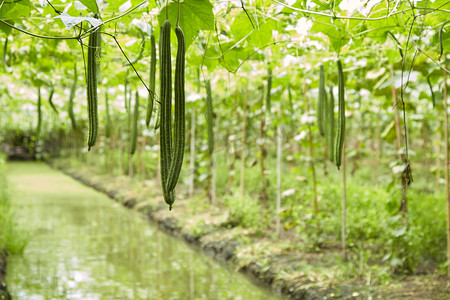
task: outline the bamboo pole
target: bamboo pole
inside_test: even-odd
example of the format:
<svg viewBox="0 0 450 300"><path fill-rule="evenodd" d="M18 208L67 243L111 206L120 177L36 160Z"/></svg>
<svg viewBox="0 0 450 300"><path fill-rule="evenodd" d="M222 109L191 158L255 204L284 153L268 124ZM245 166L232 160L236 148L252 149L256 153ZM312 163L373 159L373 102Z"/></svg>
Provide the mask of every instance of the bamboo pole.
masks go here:
<svg viewBox="0 0 450 300"><path fill-rule="evenodd" d="M448 113L447 92L448 94L447 87L447 74L444 70L444 85L443 89L444 89L443 93L444 111L444 122L445 126L444 127L445 149L445 169L446 191L446 199L447 197L446 205L446 209L447 241L447 263L448 277L450 277L450 199L449 176L449 143L448 120Z"/></svg>
<svg viewBox="0 0 450 300"><path fill-rule="evenodd" d="M190 169L189 186L189 196L191 199L194 195L195 183L195 138L196 118L196 114L195 107L192 108L191 119L191 127L190 148L190 166L189 171Z"/></svg>
<svg viewBox="0 0 450 300"><path fill-rule="evenodd" d="M281 232L280 216L281 210L281 179L282 151L282 137L281 124L282 123L278 122L277 129L277 176L276 203L277 207L276 224L276 235L279 239ZM281 118L281 105L282 104L278 103L278 117Z"/></svg>
<svg viewBox="0 0 450 300"><path fill-rule="evenodd" d="M213 151L211 159L212 166L211 181L212 179L211 192L211 203L213 209L215 207L216 195L216 156L215 151ZM215 123L215 127L214 129L215 133L214 135L216 141L217 139L217 135L219 131L219 122L220 118L216 115Z"/></svg>
<svg viewBox="0 0 450 300"><path fill-rule="evenodd" d="M246 129L247 107L248 89L246 89L243 100L243 106L242 127L241 148L241 160L240 181L240 187L241 195L244 196L245 190L245 160L246 138Z"/></svg>
<svg viewBox="0 0 450 300"><path fill-rule="evenodd" d="M342 218L341 223L342 221L341 228L341 246L344 259L345 260L347 259L346 244L346 210L347 206L346 189L346 151L345 142L346 140L344 135L344 141L342 153L342 181L343 185L342 194Z"/></svg>
<svg viewBox="0 0 450 300"><path fill-rule="evenodd" d="M314 201L314 206L316 215L319 211L318 203L317 184L316 173L314 159L314 149L312 133L311 125L309 123L308 126L308 132L310 148L310 165L312 173L313 179ZM309 103L307 93L307 88L306 81L304 81L303 84L303 88L305 100L305 109L306 113L309 113Z"/></svg>

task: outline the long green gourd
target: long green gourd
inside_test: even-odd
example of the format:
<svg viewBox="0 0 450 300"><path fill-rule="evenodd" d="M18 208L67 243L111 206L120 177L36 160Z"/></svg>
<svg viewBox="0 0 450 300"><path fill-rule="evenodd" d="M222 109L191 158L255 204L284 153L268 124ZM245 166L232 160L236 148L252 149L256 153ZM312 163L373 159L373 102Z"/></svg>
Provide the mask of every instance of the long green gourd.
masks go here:
<svg viewBox="0 0 450 300"><path fill-rule="evenodd" d="M291 85L289 81L287 87L288 93L288 95L289 109L292 116L294 112L292 97Z"/></svg>
<svg viewBox="0 0 450 300"><path fill-rule="evenodd" d="M317 117L319 132L321 136L325 135L324 117L325 113L324 106L325 108L325 99L326 95L325 84L325 78L324 69L323 65L320 65L319 82L318 104L317 105Z"/></svg>
<svg viewBox="0 0 450 300"><path fill-rule="evenodd" d="M54 92L55 91L53 86L52 86L49 94L49 98L48 100L51 107L53 111L57 114L59 114L59 113L55 105L54 104L53 100Z"/></svg>
<svg viewBox="0 0 450 300"><path fill-rule="evenodd" d="M206 109L207 128L208 138L208 151L211 156L214 150L214 139L213 122L213 118L212 99L211 84L209 78L205 83L207 95L206 104L207 104Z"/></svg>
<svg viewBox="0 0 450 300"><path fill-rule="evenodd" d="M132 155L134 154L136 150L137 138L138 125L139 109L139 96L137 90L135 94L135 98L134 113L133 118L132 122L133 122L131 137L130 146L130 154Z"/></svg>
<svg viewBox="0 0 450 300"><path fill-rule="evenodd" d="M38 95L37 108L38 116L36 132L36 137L39 138L41 129L42 119L41 99L41 90L39 86L38 88Z"/></svg>
<svg viewBox="0 0 450 300"><path fill-rule="evenodd" d="M98 33L96 36L97 38L95 52L95 59L96 67L97 81L100 82L101 82L102 78L101 77L101 70L100 66L101 60L101 48L102 42L101 35L100 33L103 27L104 26L101 26L97 29ZM99 18L99 14L98 13L93 16L98 19Z"/></svg>
<svg viewBox="0 0 450 300"><path fill-rule="evenodd" d="M146 114L146 126L148 127L150 123L152 113L154 104L155 88L156 63L156 48L155 37L153 33L151 35L151 51L150 72L150 77L149 75L150 80L149 87L150 91L148 97L147 109Z"/></svg>
<svg viewBox="0 0 450 300"><path fill-rule="evenodd" d="M74 63L74 80L70 91L69 100L68 114L71 121L73 131L74 130L76 130L76 122L74 113L73 108L73 101L75 96L77 84L77 72L76 63Z"/></svg>
<svg viewBox="0 0 450 300"><path fill-rule="evenodd" d="M134 64L138 62L143 56L144 50L146 46L146 41L145 34L141 29L140 32L142 36L142 42L141 47L138 54L135 59L132 60L131 63L127 63L128 66L132 64Z"/></svg>
<svg viewBox="0 0 450 300"><path fill-rule="evenodd" d="M160 127L160 112L161 106L158 104L157 103L156 110L156 118L154 124L154 131L158 130Z"/></svg>
<svg viewBox="0 0 450 300"><path fill-rule="evenodd" d="M175 80L174 84L175 90L175 109L174 132L173 155L168 175L167 184L167 191L173 191L177 183L181 170L183 162L185 142L185 41L183 32L179 26L175 26L175 30L178 46L176 59Z"/></svg>
<svg viewBox="0 0 450 300"><path fill-rule="evenodd" d="M433 90L433 86L431 82L430 77L432 75L428 75L427 78L427 82L431 93L432 103L433 108L437 107L436 106L436 98L435 94Z"/></svg>
<svg viewBox="0 0 450 300"><path fill-rule="evenodd" d="M11 73L11 71L7 64L7 53L8 39L9 35L7 35L5 39L3 55L3 63L5 70L7 73Z"/></svg>
<svg viewBox="0 0 450 300"><path fill-rule="evenodd" d="M344 143L345 135L345 85L342 64L340 60L337 61L338 69L338 110L337 131L335 147L335 162L338 169L340 168L342 160L342 152Z"/></svg>
<svg viewBox="0 0 450 300"><path fill-rule="evenodd" d="M161 102L157 103L157 110L156 117L154 125L154 131L158 130L160 128L161 110ZM158 46L160 50L160 66L159 70L160 88L162 85L161 81L162 77L162 69L161 64L162 66L161 60L162 42L161 33L162 35L162 26L160 29L160 37L158 42ZM160 89L160 97L162 96L162 92Z"/></svg>
<svg viewBox="0 0 450 300"><path fill-rule="evenodd" d="M171 26L170 21L166 19L161 28L160 39L160 100L161 104L160 115L160 159L161 181L164 199L169 206L170 211L175 200L175 196L174 192L167 189L168 175L171 163L172 157L171 107L172 103L171 99L172 91L171 56L170 34Z"/></svg>
<svg viewBox="0 0 450 300"><path fill-rule="evenodd" d="M271 97L272 79L272 70L269 65L268 72L267 87L266 104L266 112L269 113L270 113L271 109Z"/></svg>
<svg viewBox="0 0 450 300"><path fill-rule="evenodd" d="M326 125L326 138L328 145L329 157L329 161L334 162L335 157L334 150L335 130L334 105L335 100L334 97L333 92L333 88L334 87L330 86L330 92L329 90L330 95L329 100L327 104L327 118L325 123Z"/></svg>
<svg viewBox="0 0 450 300"><path fill-rule="evenodd" d="M109 106L108 91L109 90L105 89L105 108L106 112L105 127L105 135L106 137L110 137L111 132L110 121L110 111Z"/></svg>
<svg viewBox="0 0 450 300"><path fill-rule="evenodd" d="M87 90L88 112L89 124L88 147L88 151L95 145L97 137L98 129L98 106L97 83L97 77L98 61L96 58L99 54L98 43L100 40L99 36L100 34L100 29L97 29L91 33L89 39L89 43L87 65Z"/></svg>
<svg viewBox="0 0 450 300"><path fill-rule="evenodd" d="M442 56L444 51L443 42L443 36L442 38L444 28L446 25L450 23L450 19L446 21L441 25L441 27L439 31L439 37L440 51L439 60Z"/></svg>

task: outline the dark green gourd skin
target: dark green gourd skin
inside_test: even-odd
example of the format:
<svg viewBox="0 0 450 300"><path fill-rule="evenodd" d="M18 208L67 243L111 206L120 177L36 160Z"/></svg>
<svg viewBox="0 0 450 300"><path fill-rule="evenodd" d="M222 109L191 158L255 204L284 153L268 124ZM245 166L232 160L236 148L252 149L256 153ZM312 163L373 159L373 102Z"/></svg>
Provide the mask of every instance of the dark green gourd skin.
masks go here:
<svg viewBox="0 0 450 300"><path fill-rule="evenodd" d="M130 154L132 155L134 154L136 150L137 140L138 122L139 114L139 96L137 90L135 94L135 98L134 113L133 118L132 122L133 122L131 137L130 146Z"/></svg>
<svg viewBox="0 0 450 300"><path fill-rule="evenodd" d="M106 112L105 127L105 135L106 137L110 137L111 133L110 120L110 113L109 104L108 93L106 89L105 92L105 108Z"/></svg>
<svg viewBox="0 0 450 300"><path fill-rule="evenodd" d="M150 123L153 110L155 93L155 86L156 64L156 48L155 37L153 33L151 35L151 57L150 66L149 87L150 91L148 97L147 109L146 114L146 126L148 127Z"/></svg>
<svg viewBox="0 0 450 300"><path fill-rule="evenodd" d="M325 136L325 126L324 121L325 102L326 95L325 84L325 80L324 69L323 65L320 65L319 86L318 102L317 107L317 117L319 132L321 136Z"/></svg>
<svg viewBox="0 0 450 300"><path fill-rule="evenodd" d="M184 154L185 134L185 44L184 35L178 24L175 29L178 45L176 61L175 80L175 102L174 135L172 139L172 79L171 56L170 33L171 25L169 20L165 20L161 30L159 45L160 45L160 114L160 140L161 180L164 198L171 211L175 198L175 189L182 167Z"/></svg>
<svg viewBox="0 0 450 300"><path fill-rule="evenodd" d="M209 155L213 155L212 154L214 150L214 140L213 121L213 117L212 100L212 96L210 80L209 79L205 81L207 96L207 103L206 101L207 107L206 115L207 123L208 149Z"/></svg>
<svg viewBox="0 0 450 300"><path fill-rule="evenodd" d="M77 75L76 62L74 65L74 80L72 84L69 97L69 101L68 114L71 121L73 131L74 130L76 130L76 122L74 113L73 108L73 99L74 101L77 85Z"/></svg>
<svg viewBox="0 0 450 300"><path fill-rule="evenodd" d="M271 97L272 79L272 70L269 66L268 71L267 89L266 102L266 112L269 113L270 113L271 109Z"/></svg>
<svg viewBox="0 0 450 300"><path fill-rule="evenodd" d="M328 144L329 156L329 160L334 163L335 157L334 149L335 137L335 128L334 107L334 103L335 101L333 93L333 88L331 85L330 88L329 94L330 94L329 100L327 104L326 121L326 139Z"/></svg>
<svg viewBox="0 0 450 300"><path fill-rule="evenodd" d="M49 98L48 100L51 107L53 111L57 114L59 114L59 113L53 101L54 91L55 91L53 85L50 91Z"/></svg>
<svg viewBox="0 0 450 300"><path fill-rule="evenodd" d="M337 63L338 67L338 110L337 131L335 147L335 162L338 169L340 168L342 160L342 152L344 143L345 135L345 86L342 64L339 59Z"/></svg>
<svg viewBox="0 0 450 300"><path fill-rule="evenodd" d="M87 65L87 90L88 112L89 125L88 144L88 151L95 145L97 137L98 131L98 104L97 83L98 55L98 44L100 40L99 36L100 34L100 29L97 29L91 33L89 39L89 43Z"/></svg>
<svg viewBox="0 0 450 300"><path fill-rule="evenodd" d="M41 90L39 86L38 91L38 95L37 108L38 116L36 132L36 136L39 137L40 135L41 128L42 124L42 118L41 97Z"/></svg>
<svg viewBox="0 0 450 300"><path fill-rule="evenodd" d="M175 109L174 130L173 157L168 175L167 186L167 191L173 191L177 183L181 170L184 156L185 136L185 44L184 35L180 27L175 28L176 37L177 35L178 46L176 59L175 82Z"/></svg>
<svg viewBox="0 0 450 300"><path fill-rule="evenodd" d="M171 64L171 54L170 35L171 25L169 20L166 20L161 28L160 39L160 100L161 104L160 115L160 159L161 181L164 199L169 206L170 211L175 200L175 195L173 190L171 191L167 189L168 175L172 158L172 151L171 108L172 83Z"/></svg>

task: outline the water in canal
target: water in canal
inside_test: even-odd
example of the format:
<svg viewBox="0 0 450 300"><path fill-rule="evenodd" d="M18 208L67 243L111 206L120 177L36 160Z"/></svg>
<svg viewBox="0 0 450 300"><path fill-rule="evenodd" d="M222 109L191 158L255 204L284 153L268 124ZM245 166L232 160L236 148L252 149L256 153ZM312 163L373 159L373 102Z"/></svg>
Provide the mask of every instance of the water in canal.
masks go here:
<svg viewBox="0 0 450 300"><path fill-rule="evenodd" d="M19 224L30 234L29 242L23 255L9 256L8 263L7 283L14 299L198 299L276 299L266 291L258 288L244 277L213 261L202 253L194 250L183 242L169 236L150 225L137 213L127 209L103 195L79 183L42 163L9 163L6 172L10 188L11 201Z"/></svg>

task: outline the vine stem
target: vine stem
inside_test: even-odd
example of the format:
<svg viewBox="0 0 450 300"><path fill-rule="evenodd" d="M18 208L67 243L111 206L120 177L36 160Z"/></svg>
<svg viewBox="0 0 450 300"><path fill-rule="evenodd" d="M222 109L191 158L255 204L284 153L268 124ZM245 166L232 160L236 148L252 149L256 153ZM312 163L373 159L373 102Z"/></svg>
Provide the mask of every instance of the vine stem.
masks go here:
<svg viewBox="0 0 450 300"><path fill-rule="evenodd" d="M335 19L359 20L368 21L373 21L387 19L388 15L386 16L374 18L355 17L336 15L325 13L297 8L281 2L277 0L271 0L279 4L295 11L304 13L308 14L324 16L329 17ZM407 11L413 10L411 9L406 9L408 10L404 10L393 13L388 16L405 13Z"/></svg>
<svg viewBox="0 0 450 300"><path fill-rule="evenodd" d="M0 23L5 25L11 28L26 34L34 37L46 39L77 39L80 37L76 36L49 36L39 35L25 30L14 26L9 23L5 21L0 19Z"/></svg>
<svg viewBox="0 0 450 300"><path fill-rule="evenodd" d="M443 70L447 73L450 73L450 70L449 70L442 65L434 59L429 55L422 50L422 49L418 47L417 50L426 56L431 60Z"/></svg>
<svg viewBox="0 0 450 300"><path fill-rule="evenodd" d="M140 7L148 2L149 1L145 0L129 10L115 17L109 19L103 22L97 26L91 28L87 30L82 34L78 36L48 36L36 34L23 29L17 27L1 19L0 18L0 23L5 25L11 28L31 36L44 39L63 40L78 39L87 37L89 34L97 29L101 26L108 23L120 18L121 18L129 14L133 11Z"/></svg>
<svg viewBox="0 0 450 300"><path fill-rule="evenodd" d="M131 62L126 54L115 36L111 34L105 32L101 32L101 33L106 35L112 37L122 53L125 58L131 66L139 79L145 87L147 90L149 94L153 94L155 98L156 96L156 95L147 85L143 80L139 73L134 66L135 65ZM160 103L156 98L155 100L160 104Z"/></svg>
<svg viewBox="0 0 450 300"><path fill-rule="evenodd" d="M170 0L166 0L166 13L165 11L166 15L166 20L169 19L168 15L169 1Z"/></svg>
<svg viewBox="0 0 450 300"><path fill-rule="evenodd" d="M255 25L254 25L252 20L247 11L244 5L243 0L240 0L242 10L244 11L251 24L254 30L255 29L256 29Z"/></svg>

